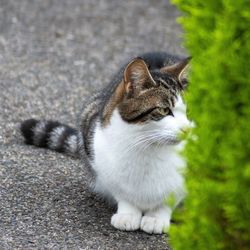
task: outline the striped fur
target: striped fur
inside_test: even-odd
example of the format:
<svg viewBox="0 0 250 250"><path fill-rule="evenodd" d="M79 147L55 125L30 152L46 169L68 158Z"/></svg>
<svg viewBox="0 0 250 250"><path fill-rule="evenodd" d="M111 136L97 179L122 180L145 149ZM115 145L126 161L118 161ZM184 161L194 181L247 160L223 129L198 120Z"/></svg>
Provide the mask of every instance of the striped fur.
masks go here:
<svg viewBox="0 0 250 250"><path fill-rule="evenodd" d="M43 120L39 121L34 119L30 119L25 121L21 124L21 131L24 137L27 144L34 145L38 147L48 148L62 153L66 153L73 156L76 156L78 151L78 134L77 130L56 121L50 121L52 120L44 121Z"/></svg>

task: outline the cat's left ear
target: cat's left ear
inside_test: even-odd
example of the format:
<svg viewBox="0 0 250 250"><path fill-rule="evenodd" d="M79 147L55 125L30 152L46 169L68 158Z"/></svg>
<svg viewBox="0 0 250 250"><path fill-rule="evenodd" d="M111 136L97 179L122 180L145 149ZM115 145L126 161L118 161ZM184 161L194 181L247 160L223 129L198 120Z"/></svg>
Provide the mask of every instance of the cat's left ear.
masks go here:
<svg viewBox="0 0 250 250"><path fill-rule="evenodd" d="M139 91L150 86L154 85L155 83L152 77L144 60L140 58L137 58L128 64L124 71L124 81L126 93L129 93Z"/></svg>
<svg viewBox="0 0 250 250"><path fill-rule="evenodd" d="M188 57L176 63L175 64L166 66L160 69L160 72L163 73L169 74L177 78L181 84L185 87L186 86L188 81L187 80L188 73L190 66L189 61L190 63L191 57Z"/></svg>

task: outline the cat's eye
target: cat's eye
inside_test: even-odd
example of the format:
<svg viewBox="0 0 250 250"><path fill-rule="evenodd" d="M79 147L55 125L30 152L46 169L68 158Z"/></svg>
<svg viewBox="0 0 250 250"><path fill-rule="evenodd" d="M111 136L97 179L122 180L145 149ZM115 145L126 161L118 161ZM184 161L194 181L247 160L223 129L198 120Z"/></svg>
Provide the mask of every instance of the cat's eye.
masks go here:
<svg viewBox="0 0 250 250"><path fill-rule="evenodd" d="M173 114L170 108L158 108L159 113L163 116L168 116L169 115L173 116Z"/></svg>

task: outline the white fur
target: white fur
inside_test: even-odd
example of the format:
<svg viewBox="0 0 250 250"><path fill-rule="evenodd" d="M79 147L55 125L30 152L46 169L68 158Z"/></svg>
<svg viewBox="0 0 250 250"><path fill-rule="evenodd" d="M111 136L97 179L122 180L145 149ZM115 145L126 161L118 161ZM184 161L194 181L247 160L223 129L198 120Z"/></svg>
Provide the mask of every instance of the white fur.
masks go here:
<svg viewBox="0 0 250 250"><path fill-rule="evenodd" d="M168 229L170 225L171 214L172 212L171 208L164 206L163 206L151 211L147 211L142 218L140 227L141 227L142 230L148 233L162 234L163 230L168 230Z"/></svg>
<svg viewBox="0 0 250 250"><path fill-rule="evenodd" d="M171 209L164 205L164 201L170 195L175 197L176 205L183 197L185 192L184 190L183 179L179 169L184 167L184 162L177 152L182 144L175 144L181 130L191 125L186 116L186 108L180 96L173 111L174 116L168 116L157 122L153 121L144 125L138 124L129 124L122 120L118 111L114 111L109 125L103 128L98 123L94 135L94 160L92 164L97 174L95 187L96 191L112 196L118 203L118 211L112 218L111 222L114 227L123 230L134 230L140 228L149 233L162 233L164 227L169 227L171 214ZM144 216L140 217L143 212Z"/></svg>
<svg viewBox="0 0 250 250"><path fill-rule="evenodd" d="M118 204L118 208L117 213L112 216L111 220L111 224L115 227L121 230L131 231L136 230L140 228L142 213L138 208L129 203L125 201L120 201Z"/></svg>
<svg viewBox="0 0 250 250"><path fill-rule="evenodd" d="M71 153L73 154L76 153L77 149L77 135L73 135L75 134L71 135L67 138L67 139L65 143L66 143L67 150Z"/></svg>

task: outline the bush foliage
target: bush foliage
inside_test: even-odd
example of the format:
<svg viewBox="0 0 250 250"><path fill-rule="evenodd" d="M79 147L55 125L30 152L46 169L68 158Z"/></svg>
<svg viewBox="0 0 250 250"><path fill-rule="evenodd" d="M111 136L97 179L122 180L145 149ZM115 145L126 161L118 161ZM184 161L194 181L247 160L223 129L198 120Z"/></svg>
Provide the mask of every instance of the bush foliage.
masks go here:
<svg viewBox="0 0 250 250"><path fill-rule="evenodd" d="M170 231L170 243L174 250L233 249L249 250L250 244L250 0L172 0L184 14L180 19L185 33L185 44L189 54L193 57L192 61L190 83L187 99L191 119L195 121L196 127L193 132L194 136L189 140L184 153L187 159L187 169L186 178L188 193L183 210L180 214L181 223L173 225Z"/></svg>

